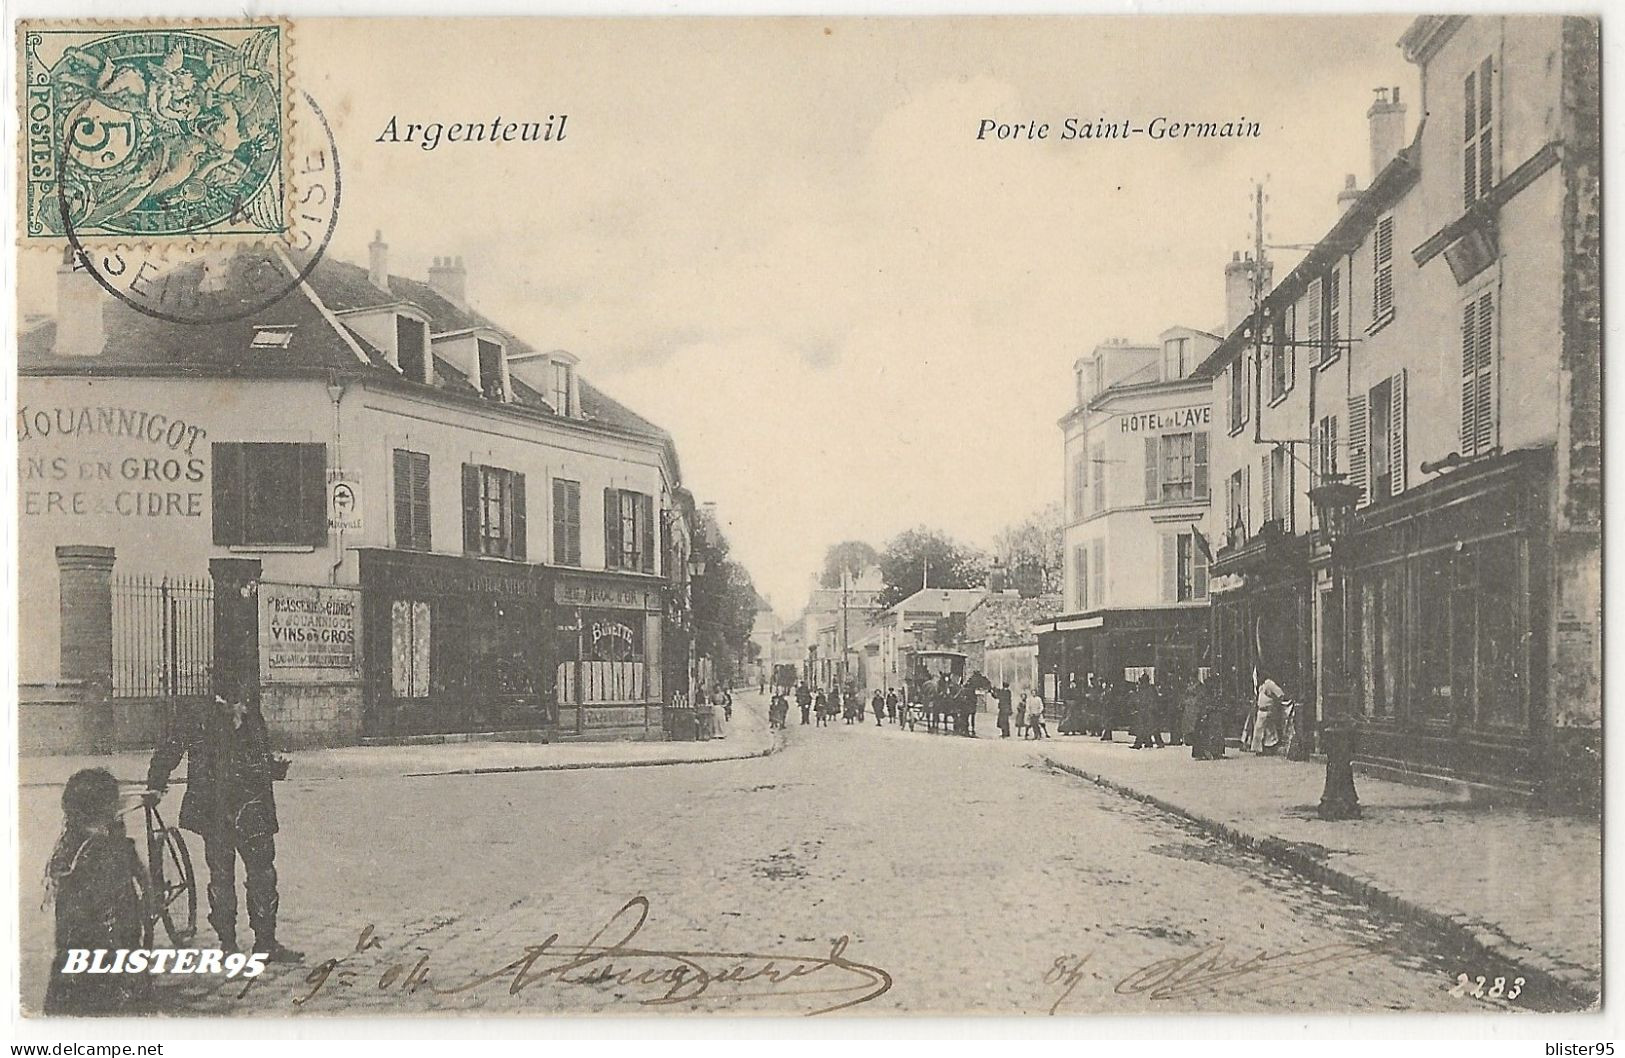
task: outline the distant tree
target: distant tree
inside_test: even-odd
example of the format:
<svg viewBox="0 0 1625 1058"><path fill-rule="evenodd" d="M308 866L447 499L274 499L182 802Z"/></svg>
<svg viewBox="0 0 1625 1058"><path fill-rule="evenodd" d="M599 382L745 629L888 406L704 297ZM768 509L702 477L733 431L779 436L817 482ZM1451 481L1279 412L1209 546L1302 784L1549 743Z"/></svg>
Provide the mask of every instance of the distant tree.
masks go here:
<svg viewBox="0 0 1625 1058"><path fill-rule="evenodd" d="M921 526L901 533L889 542L878 560L885 585L880 600L881 606L890 606L916 592L927 582L934 588L969 588L982 586L986 580L986 556L977 549L959 544L941 531Z"/></svg>
<svg viewBox="0 0 1625 1058"><path fill-rule="evenodd" d="M843 572L853 579L865 569L878 563L881 555L867 542L856 540L848 540L831 546L827 550L819 577L820 586L826 588L837 588L841 586Z"/></svg>
<svg viewBox="0 0 1625 1058"><path fill-rule="evenodd" d="M735 674L738 660L747 656L746 649L755 620L758 595L748 571L729 557L729 543L721 532L714 529L695 538L695 557L705 560L705 571L694 576L691 586L691 602L696 653L700 656L711 658L713 675L720 682L728 682Z"/></svg>
<svg viewBox="0 0 1625 1058"><path fill-rule="evenodd" d="M1063 582L1062 524L1063 518L1061 504L1057 501L1049 504L1020 521L1005 528L996 535L993 542L993 554L1003 562L1011 577L1018 568L1029 563L1034 564L1043 572L1043 591L1059 591Z"/></svg>

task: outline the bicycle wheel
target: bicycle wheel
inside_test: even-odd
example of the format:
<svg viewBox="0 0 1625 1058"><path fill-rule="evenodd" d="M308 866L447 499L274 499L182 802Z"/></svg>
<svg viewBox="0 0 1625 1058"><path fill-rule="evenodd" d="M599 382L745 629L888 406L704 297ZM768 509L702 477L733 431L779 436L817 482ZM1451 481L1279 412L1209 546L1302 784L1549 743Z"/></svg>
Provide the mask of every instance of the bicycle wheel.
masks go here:
<svg viewBox="0 0 1625 1058"><path fill-rule="evenodd" d="M197 893L192 863L183 834L177 827L169 826L162 831L162 850L156 860L162 864L162 880L154 878L154 885L160 901L159 916L170 939L177 946L184 946L196 936Z"/></svg>

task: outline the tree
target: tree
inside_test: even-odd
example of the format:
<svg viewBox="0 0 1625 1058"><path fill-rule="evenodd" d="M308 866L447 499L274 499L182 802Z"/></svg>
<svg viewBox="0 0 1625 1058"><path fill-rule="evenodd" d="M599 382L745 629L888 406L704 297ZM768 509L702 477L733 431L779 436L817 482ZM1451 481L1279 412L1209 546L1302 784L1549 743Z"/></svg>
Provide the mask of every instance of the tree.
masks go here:
<svg viewBox="0 0 1625 1058"><path fill-rule="evenodd" d="M878 563L881 555L867 542L856 540L848 540L831 546L827 549L819 579L820 586L826 588L837 588L841 586L843 571L853 580L865 569Z"/></svg>
<svg viewBox="0 0 1625 1058"><path fill-rule="evenodd" d="M697 655L711 658L713 677L719 682L727 682L734 676L738 660L743 657L755 621L758 595L748 571L729 557L729 544L719 530L696 537L695 558L705 561L705 571L694 576L691 585L691 602L694 632L694 644Z"/></svg>
<svg viewBox="0 0 1625 1058"><path fill-rule="evenodd" d="M885 586L880 598L881 606L891 606L919 590L924 585L923 576L928 576L930 588L970 588L983 586L986 579L986 557L978 549L960 545L941 531L921 526L901 533L888 542L879 562Z"/></svg>
<svg viewBox="0 0 1625 1058"><path fill-rule="evenodd" d="M1018 568L1031 562L1042 571L1044 592L1059 591L1063 583L1062 512L1059 501L1050 503L1021 521L1008 526L996 535L993 542L993 552L1004 564L1012 578Z"/></svg>

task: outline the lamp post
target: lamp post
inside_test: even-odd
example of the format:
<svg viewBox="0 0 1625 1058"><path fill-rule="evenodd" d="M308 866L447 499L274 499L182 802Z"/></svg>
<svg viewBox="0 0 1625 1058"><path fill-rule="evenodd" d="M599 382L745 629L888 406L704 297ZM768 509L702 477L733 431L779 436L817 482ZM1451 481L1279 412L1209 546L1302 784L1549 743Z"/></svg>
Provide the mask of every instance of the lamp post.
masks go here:
<svg viewBox="0 0 1625 1058"><path fill-rule="evenodd" d="M1321 734L1322 748L1327 760L1325 783L1318 811L1320 819L1331 821L1361 818L1361 811L1354 783L1352 764L1358 741L1357 719L1351 705L1352 691L1348 684L1346 539L1351 527L1352 512L1362 493L1359 487L1347 482L1342 473L1327 473L1322 483L1308 492L1317 511L1322 536L1328 546L1333 598L1338 622L1337 646L1329 665L1323 664L1322 695L1327 708Z"/></svg>

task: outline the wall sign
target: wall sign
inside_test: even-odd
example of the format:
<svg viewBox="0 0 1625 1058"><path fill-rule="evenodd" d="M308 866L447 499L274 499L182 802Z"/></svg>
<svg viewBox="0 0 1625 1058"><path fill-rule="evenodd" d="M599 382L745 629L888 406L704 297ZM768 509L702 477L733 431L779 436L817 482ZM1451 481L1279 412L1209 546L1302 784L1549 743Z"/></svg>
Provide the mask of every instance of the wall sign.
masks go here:
<svg viewBox="0 0 1625 1058"><path fill-rule="evenodd" d="M327 470L329 529L359 531L362 527L360 481L359 471L334 468Z"/></svg>
<svg viewBox="0 0 1625 1058"><path fill-rule="evenodd" d="M640 588L571 578L562 578L555 582L554 597L557 603L564 606L608 607L658 613L663 609L658 592Z"/></svg>
<svg viewBox="0 0 1625 1058"><path fill-rule="evenodd" d="M172 517L203 518L206 512L207 482L207 431L197 425L150 410L110 406L40 407L25 405L17 411L20 511L25 516L80 516L132 518Z"/></svg>
<svg viewBox="0 0 1625 1058"><path fill-rule="evenodd" d="M275 683L351 682L360 679L359 636L360 591L352 588L262 583L259 591L260 613L259 629L262 680Z"/></svg>

